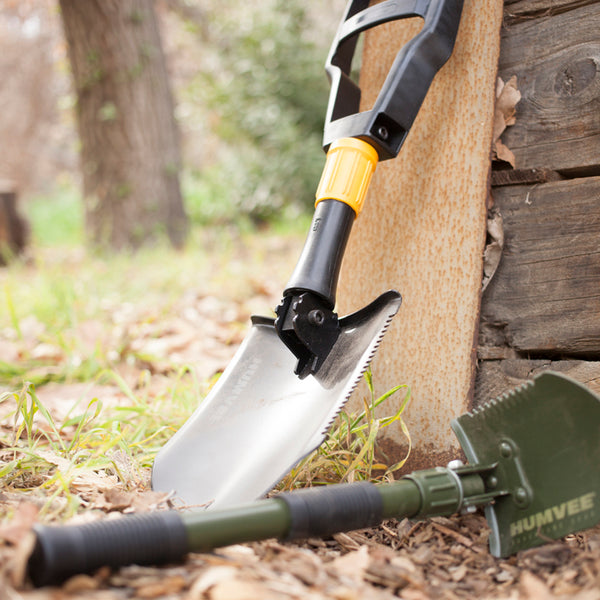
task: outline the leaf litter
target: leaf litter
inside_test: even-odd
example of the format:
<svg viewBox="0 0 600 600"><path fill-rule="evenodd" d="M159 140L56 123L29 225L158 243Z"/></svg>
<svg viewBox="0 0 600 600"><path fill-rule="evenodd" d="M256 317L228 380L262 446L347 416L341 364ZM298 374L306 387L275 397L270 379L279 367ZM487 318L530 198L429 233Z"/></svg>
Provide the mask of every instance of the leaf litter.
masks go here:
<svg viewBox="0 0 600 600"><path fill-rule="evenodd" d="M150 490L149 476L152 454L185 419L202 391L202 382L222 370L244 336L243 324L254 307L271 306L281 286L273 283L273 266L264 264L242 285L243 293L219 296L190 285L176 302L168 302L168 312L157 307L105 301L103 310L109 321L81 319L73 329L74 336L81 329L82 344L76 352L96 351L100 342L111 360L91 378L56 377L73 358L64 344L54 342L46 324L30 315L0 339L16 363L28 363L22 373L42 375L39 385L3 396L0 405L0 467L10 464L12 470L3 477L0 492L0 600L161 598L226 600L403 598L409 600L480 598L600 600L600 526L504 559L492 558L487 549L488 527L481 513L434 519L422 522L388 520L373 529L335 534L330 538L291 543L272 540L222 548L206 554L190 554L184 564L161 567L130 566L75 576L59 587L34 590L25 579L25 566L32 544L31 528L35 522L68 521L78 523L170 508L170 496ZM182 395L189 397L170 423L157 424L166 405ZM278 253L285 274L297 255L297 246ZM87 428L99 414L109 414L92 435ZM144 431L126 426L144 419L152 423ZM26 395L28 400L16 415L16 403ZM205 370L193 373L188 365L193 363ZM116 444L104 438L120 436ZM152 439L142 437L153 430ZM286 246L277 240L280 252Z"/></svg>

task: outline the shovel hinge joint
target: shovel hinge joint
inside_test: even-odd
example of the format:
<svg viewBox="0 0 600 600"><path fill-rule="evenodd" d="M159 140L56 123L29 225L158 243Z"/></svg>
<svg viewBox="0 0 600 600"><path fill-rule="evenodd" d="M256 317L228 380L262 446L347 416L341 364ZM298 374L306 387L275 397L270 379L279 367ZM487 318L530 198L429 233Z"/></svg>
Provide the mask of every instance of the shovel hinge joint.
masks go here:
<svg viewBox="0 0 600 600"><path fill-rule="evenodd" d="M498 486L503 488L507 494L511 496L512 500L517 507L521 509L527 508L531 503L533 499L533 492L521 460L520 455L519 447L512 439L505 437L499 441L497 450L498 454L498 465L495 473L492 479L498 482ZM487 480L492 484L494 481Z"/></svg>
<svg viewBox="0 0 600 600"><path fill-rule="evenodd" d="M498 472L501 463L497 462L493 464L440 467L419 471L407 475L403 478L412 481L417 487L420 493L421 501L420 509L413 517L422 518L434 516L446 516L462 511L468 512L476 507L488 505L501 496L512 495L518 504L521 489L526 489L529 499L529 488L526 482L520 478L512 481L512 485L506 486L503 471Z"/></svg>
<svg viewBox="0 0 600 600"><path fill-rule="evenodd" d="M464 497L461 508L464 510L474 506L481 506L486 505L501 497L510 497L512 502L520 509L527 508L533 499L533 492L520 459L518 446L514 441L508 438L502 438L497 444L496 452L497 460L493 463L481 465L480 464L460 466L451 469L464 485L470 476L477 475L483 484L483 488L480 492L476 489L471 493L465 489Z"/></svg>
<svg viewBox="0 0 600 600"><path fill-rule="evenodd" d="M450 469L460 481L463 489L463 500L460 508L461 512L470 512L478 507L487 505L493 502L498 496L506 494L508 492L498 489L498 481L495 473L498 463L475 465L448 465Z"/></svg>
<svg viewBox="0 0 600 600"><path fill-rule="evenodd" d="M340 330L338 315L326 305L324 301L315 294L308 292L286 295L276 309L277 317L274 324L280 338L298 359L295 372L301 379L311 374L315 374L321 367L339 336Z"/></svg>

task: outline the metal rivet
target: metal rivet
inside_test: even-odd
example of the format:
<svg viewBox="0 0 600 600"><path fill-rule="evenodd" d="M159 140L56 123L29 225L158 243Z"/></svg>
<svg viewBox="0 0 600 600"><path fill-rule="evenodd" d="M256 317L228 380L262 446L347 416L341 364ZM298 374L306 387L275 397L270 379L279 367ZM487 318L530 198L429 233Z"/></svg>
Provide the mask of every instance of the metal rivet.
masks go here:
<svg viewBox="0 0 600 600"><path fill-rule="evenodd" d="M497 477L493 476L491 476L487 479L486 484L487 482L487 487L491 489L495 489L498 485L498 481Z"/></svg>
<svg viewBox="0 0 600 600"><path fill-rule="evenodd" d="M507 442L502 442L499 447L499 449L501 456L505 458L509 458L513 455L513 451L511 445Z"/></svg>
<svg viewBox="0 0 600 600"><path fill-rule="evenodd" d="M518 504L523 504L527 502L529 498L529 496L527 492L523 487L520 487L516 490L515 495L515 500L516 500Z"/></svg>
<svg viewBox="0 0 600 600"><path fill-rule="evenodd" d="M308 321L311 325L316 326L320 326L325 322L325 316L322 310L314 309L308 313Z"/></svg>
<svg viewBox="0 0 600 600"><path fill-rule="evenodd" d="M380 126L377 131L379 137L383 140L387 140L389 136L389 132L385 126Z"/></svg>

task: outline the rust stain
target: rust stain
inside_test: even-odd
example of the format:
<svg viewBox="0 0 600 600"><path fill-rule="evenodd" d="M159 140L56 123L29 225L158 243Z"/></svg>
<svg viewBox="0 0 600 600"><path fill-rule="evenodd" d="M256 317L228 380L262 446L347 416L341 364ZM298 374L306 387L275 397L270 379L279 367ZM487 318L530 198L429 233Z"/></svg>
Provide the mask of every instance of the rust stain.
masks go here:
<svg viewBox="0 0 600 600"><path fill-rule="evenodd" d="M355 224L342 269L338 296L340 313L346 314L363 306L387 288L399 289L404 301L372 364L374 384L379 395L398 384L409 384L413 396L404 416L413 440L415 462L420 454L444 458L459 450L450 428L450 420L469 409L474 375L474 348L479 310L485 232L495 88L503 3L499 0L466 0L454 54L435 79L398 159L379 164L362 214ZM371 103L401 42L411 39L420 24L398 22L366 35L361 78L365 105ZM380 410L392 415L402 399L393 397ZM403 433L398 426L391 435L401 445ZM351 402L351 408L362 404L360 391Z"/></svg>

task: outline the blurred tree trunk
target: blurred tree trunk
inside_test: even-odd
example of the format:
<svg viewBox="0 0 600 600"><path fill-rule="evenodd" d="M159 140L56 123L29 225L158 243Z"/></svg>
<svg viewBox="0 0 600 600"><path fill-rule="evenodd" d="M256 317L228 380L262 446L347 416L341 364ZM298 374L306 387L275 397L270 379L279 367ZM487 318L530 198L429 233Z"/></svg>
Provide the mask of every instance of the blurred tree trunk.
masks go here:
<svg viewBox="0 0 600 600"><path fill-rule="evenodd" d="M0 180L0 266L6 265L13 257L23 253L27 245L29 234L29 224L18 211L17 203L18 195L13 182Z"/></svg>
<svg viewBox="0 0 600 600"><path fill-rule="evenodd" d="M166 231L171 243L177 247L183 244L188 227L179 184L180 156L178 132L174 118L174 104L170 88L153 0L59 0L70 60L77 93L77 118L80 138L87 234L94 245L109 249L136 248L153 239L161 231Z"/></svg>

